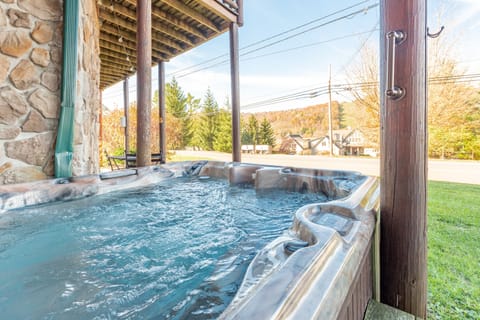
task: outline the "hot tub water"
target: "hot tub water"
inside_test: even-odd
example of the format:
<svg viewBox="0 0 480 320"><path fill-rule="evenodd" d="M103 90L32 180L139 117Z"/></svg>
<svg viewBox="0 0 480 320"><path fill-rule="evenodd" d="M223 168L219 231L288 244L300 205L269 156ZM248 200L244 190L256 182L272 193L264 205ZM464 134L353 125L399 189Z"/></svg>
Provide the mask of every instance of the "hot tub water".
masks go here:
<svg viewBox="0 0 480 320"><path fill-rule="evenodd" d="M291 226L293 213L304 204L327 201L323 195L278 191L256 193L252 188L230 187L227 181L194 177L168 180L152 187L125 191L87 198L73 202L64 202L13 211L0 216L0 313L4 319L102 319L119 318L210 319L219 316L236 293L248 264L263 246L277 237Z"/></svg>

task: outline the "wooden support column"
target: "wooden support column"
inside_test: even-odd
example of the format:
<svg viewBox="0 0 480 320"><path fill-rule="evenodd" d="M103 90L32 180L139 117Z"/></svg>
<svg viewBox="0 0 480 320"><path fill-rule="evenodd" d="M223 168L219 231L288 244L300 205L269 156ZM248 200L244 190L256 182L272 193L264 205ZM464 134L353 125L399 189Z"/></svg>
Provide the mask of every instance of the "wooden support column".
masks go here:
<svg viewBox="0 0 480 320"><path fill-rule="evenodd" d="M239 74L239 56L238 33L238 24L234 22L230 23L230 54L231 76L231 84L232 106L232 161L237 162L241 162L241 151L240 128L240 97Z"/></svg>
<svg viewBox="0 0 480 320"><path fill-rule="evenodd" d="M166 145L166 118L165 95L165 66L164 61L158 61L158 89L159 97L158 101L159 113L159 148L161 155L161 163L166 163L166 156L167 152Z"/></svg>
<svg viewBox="0 0 480 320"><path fill-rule="evenodd" d="M152 24L151 13L151 0L138 0L136 9L137 23L137 151L137 159L136 163L138 167L147 166L151 164L151 134L150 130L151 122L151 76L152 54L151 29Z"/></svg>
<svg viewBox="0 0 480 320"><path fill-rule="evenodd" d="M124 140L125 145L124 147L125 153L125 157L126 157L129 152L129 83L128 78L127 76L124 80L123 86L124 100L124 108L125 126L124 131L125 129L125 142ZM125 165L126 169L128 167L128 163L125 158Z"/></svg>
<svg viewBox="0 0 480 320"><path fill-rule="evenodd" d="M381 60L380 70L381 82L381 168L381 296L382 302L420 317L426 318L427 288L427 274L426 251L427 246L426 225L427 156L426 77L426 0L381 0ZM404 40L399 33L392 34L392 30L404 32ZM392 45L394 37L397 45Z"/></svg>
<svg viewBox="0 0 480 320"><path fill-rule="evenodd" d="M104 91L100 90L99 101L100 105L99 112L99 130L98 134L99 138L99 148L100 152L99 159L100 160L99 167L101 167L102 160L104 156L103 145L103 92Z"/></svg>

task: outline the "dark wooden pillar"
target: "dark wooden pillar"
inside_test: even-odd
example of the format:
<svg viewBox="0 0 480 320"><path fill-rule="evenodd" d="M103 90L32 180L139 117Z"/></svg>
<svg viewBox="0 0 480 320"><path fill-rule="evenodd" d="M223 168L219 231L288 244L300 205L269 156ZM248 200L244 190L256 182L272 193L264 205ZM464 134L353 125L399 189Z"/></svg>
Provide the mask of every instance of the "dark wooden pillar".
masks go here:
<svg viewBox="0 0 480 320"><path fill-rule="evenodd" d="M124 140L125 146L125 155L126 157L128 152L129 154L129 84L128 77L126 77L123 84L124 102L124 108L125 126L124 131L125 129L125 142ZM128 163L125 158L125 167L128 167Z"/></svg>
<svg viewBox="0 0 480 320"><path fill-rule="evenodd" d="M165 127L166 123L166 119L165 96L165 66L164 61L159 61L158 66L158 91L159 97L158 101L159 113L159 149L161 153L161 163L166 163L166 152L167 154L166 145L166 131Z"/></svg>
<svg viewBox="0 0 480 320"><path fill-rule="evenodd" d="M381 0L381 64L380 68L381 84L381 165L380 173L381 179L381 298L382 302L420 317L426 318L427 289L426 240L427 139L426 106L426 0ZM400 33L390 33L398 30L404 33L403 41ZM389 82L388 76L393 76Z"/></svg>
<svg viewBox="0 0 480 320"><path fill-rule="evenodd" d="M99 133L98 131L99 139L99 148L100 152L99 157L99 170L101 167L101 162L102 164L101 158L102 160L104 155L103 142L103 90L100 91L99 100L100 105L99 112Z"/></svg>
<svg viewBox="0 0 480 320"><path fill-rule="evenodd" d="M136 9L137 23L137 167L147 166L151 164L151 134L150 130L151 122L151 68L152 63L151 24L151 0L138 0Z"/></svg>
<svg viewBox="0 0 480 320"><path fill-rule="evenodd" d="M235 162L241 162L241 152L240 129L240 97L239 74L239 56L238 33L238 24L234 22L230 23L230 53L231 75L231 84L232 106L232 154L232 160Z"/></svg>

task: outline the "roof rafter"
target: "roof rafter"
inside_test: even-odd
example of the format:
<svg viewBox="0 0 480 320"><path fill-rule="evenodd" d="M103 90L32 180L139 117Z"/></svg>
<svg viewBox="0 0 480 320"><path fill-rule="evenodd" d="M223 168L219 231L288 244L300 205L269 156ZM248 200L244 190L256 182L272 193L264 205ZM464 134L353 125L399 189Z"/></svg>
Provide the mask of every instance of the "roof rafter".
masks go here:
<svg viewBox="0 0 480 320"><path fill-rule="evenodd" d="M165 34L188 45L192 45L195 44L195 40L188 37L172 28L173 27L166 26L156 20L152 20L152 29ZM117 18L117 15L120 15L130 19L133 21L136 21L136 13L135 11L123 6L102 6L102 9L111 13L110 17ZM116 23L115 19L111 23Z"/></svg>
<svg viewBox="0 0 480 320"><path fill-rule="evenodd" d="M175 16L163 11L157 6L153 5L152 8L152 16L161 20L166 23L170 24L203 40L208 40L207 35L195 28L191 26ZM129 4L133 6L137 6L136 5L137 0L124 0L124 2ZM162 2L157 1L157 4Z"/></svg>
<svg viewBox="0 0 480 320"><path fill-rule="evenodd" d="M101 8L100 11L100 17L112 24L123 28L135 33L136 35L136 24L132 22L121 19L116 16L112 13ZM180 51L184 51L185 47L170 39L162 37L156 37L155 40L159 41L165 45ZM152 39L155 33L152 31Z"/></svg>
<svg viewBox="0 0 480 320"><path fill-rule="evenodd" d="M220 31L220 27L216 25L210 20L203 15L177 0L163 0L162 2L186 15L209 28L213 31L215 32L219 32Z"/></svg>

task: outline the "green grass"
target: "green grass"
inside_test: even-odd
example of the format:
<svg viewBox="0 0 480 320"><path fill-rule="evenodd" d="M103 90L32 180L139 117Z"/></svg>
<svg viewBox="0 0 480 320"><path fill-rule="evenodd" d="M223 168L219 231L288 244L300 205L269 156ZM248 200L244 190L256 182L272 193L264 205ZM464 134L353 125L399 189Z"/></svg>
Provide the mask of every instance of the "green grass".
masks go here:
<svg viewBox="0 0 480 320"><path fill-rule="evenodd" d="M480 185L474 185L439 182L429 182L428 209L428 319L480 319Z"/></svg>

